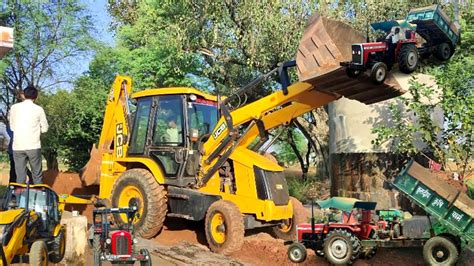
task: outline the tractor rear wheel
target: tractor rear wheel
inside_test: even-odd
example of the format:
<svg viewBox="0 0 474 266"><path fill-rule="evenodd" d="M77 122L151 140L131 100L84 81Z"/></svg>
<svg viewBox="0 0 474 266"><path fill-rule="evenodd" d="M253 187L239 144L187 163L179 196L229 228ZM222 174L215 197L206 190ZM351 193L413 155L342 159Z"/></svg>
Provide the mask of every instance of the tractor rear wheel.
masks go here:
<svg viewBox="0 0 474 266"><path fill-rule="evenodd" d="M130 207L135 206L138 208L137 217L133 221L138 235L144 238L149 239L155 236L162 228L167 212L167 201L166 192L163 186L159 185L153 175L147 169L132 169L124 172L115 183L112 192L112 207ZM114 215L117 222L123 224L127 223L127 218L125 214Z"/></svg>
<svg viewBox="0 0 474 266"><path fill-rule="evenodd" d="M301 243L297 242L292 244L291 244L288 249L287 254L290 261L294 263L299 263L303 262L306 258L307 256L307 252L306 247Z"/></svg>
<svg viewBox="0 0 474 266"><path fill-rule="evenodd" d="M49 261L53 262L54 263L58 263L64 258L65 252L66 241L64 231L64 229L61 229L58 234L53 240L51 244L51 254L49 254Z"/></svg>
<svg viewBox="0 0 474 266"><path fill-rule="evenodd" d="M47 266L48 262L48 253L47 246L45 242L40 240L34 241L30 249L29 256L29 264L33 266Z"/></svg>
<svg viewBox="0 0 474 266"><path fill-rule="evenodd" d="M415 71L418 65L419 61L419 56L418 51L415 45L411 44L406 44L404 45L403 45L400 51L398 60L399 66L400 71L404 73L409 74Z"/></svg>
<svg viewBox="0 0 474 266"><path fill-rule="evenodd" d="M360 251L360 244L356 236L344 230L336 229L330 232L329 232L325 239L323 244L325 257L331 264L336 265L343 265L352 264L358 257L358 251Z"/></svg>
<svg viewBox="0 0 474 266"><path fill-rule="evenodd" d="M452 56L453 52L451 46L447 43L440 43L436 49L435 55L439 60L443 61L447 61Z"/></svg>
<svg viewBox="0 0 474 266"><path fill-rule="evenodd" d="M225 200L219 200L212 204L207 211L205 219L205 228L206 238L210 249L214 252L228 255L240 249L243 246L245 230L243 220L243 216L238 207L232 202Z"/></svg>
<svg viewBox="0 0 474 266"><path fill-rule="evenodd" d="M374 64L371 70L370 76L372 81L376 84L380 84L383 83L387 76L387 66L385 63L381 62L378 62Z"/></svg>
<svg viewBox="0 0 474 266"><path fill-rule="evenodd" d="M427 241L423 247L423 254L425 261L428 265L455 265L459 255L458 250L456 246L452 241L447 238L440 236L436 236L431 238Z"/></svg>
<svg viewBox="0 0 474 266"><path fill-rule="evenodd" d="M293 206L293 217L285 221L279 226L274 226L270 228L270 234L276 238L286 240L296 240L297 238L296 232L296 228L298 224L305 223L307 219L306 210L302 203L297 199L293 197L290 197L290 200Z"/></svg>

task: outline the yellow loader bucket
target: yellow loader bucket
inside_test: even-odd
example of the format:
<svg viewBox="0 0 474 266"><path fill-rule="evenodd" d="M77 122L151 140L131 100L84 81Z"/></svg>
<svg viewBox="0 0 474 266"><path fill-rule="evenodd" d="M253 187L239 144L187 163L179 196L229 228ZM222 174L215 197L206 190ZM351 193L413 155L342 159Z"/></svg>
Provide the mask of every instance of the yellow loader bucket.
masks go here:
<svg viewBox="0 0 474 266"><path fill-rule="evenodd" d="M316 13L311 18L304 32L297 51L296 60L298 75L300 81L311 83L317 90L324 91L356 100L368 104L377 102L399 96L405 92L394 78L392 74L388 73L387 78L383 84L376 85L371 81L369 76L365 73L355 79L347 76L344 68L340 66L340 62L347 61L351 61L352 55L352 44L365 42L365 37L346 24L341 22L325 18Z"/></svg>

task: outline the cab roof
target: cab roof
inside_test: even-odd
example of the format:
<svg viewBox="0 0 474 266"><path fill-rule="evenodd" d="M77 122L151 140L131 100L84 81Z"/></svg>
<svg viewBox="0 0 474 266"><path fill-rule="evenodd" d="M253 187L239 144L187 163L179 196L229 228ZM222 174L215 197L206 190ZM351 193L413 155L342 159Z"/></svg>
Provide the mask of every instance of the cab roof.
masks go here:
<svg viewBox="0 0 474 266"><path fill-rule="evenodd" d="M150 96L164 95L193 94L200 96L206 99L206 100L217 101L217 97L213 95L202 92L194 88L186 87L173 87L169 88L160 88L148 89L137 92L133 94L132 93L132 98L138 98Z"/></svg>

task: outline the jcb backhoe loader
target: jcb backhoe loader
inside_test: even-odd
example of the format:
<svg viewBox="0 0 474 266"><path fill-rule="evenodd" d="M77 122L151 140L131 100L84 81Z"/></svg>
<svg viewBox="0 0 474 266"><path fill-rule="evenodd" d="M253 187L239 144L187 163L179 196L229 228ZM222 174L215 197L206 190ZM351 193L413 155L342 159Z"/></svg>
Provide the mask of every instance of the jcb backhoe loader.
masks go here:
<svg viewBox="0 0 474 266"><path fill-rule="evenodd" d="M93 204L95 199L85 199L64 194L58 195L47 185L30 185L11 183L7 187L5 193L0 193L0 265L9 265L14 262L29 262L30 265L37 266L37 265L46 266L49 262L58 263L64 258L66 243L66 229L64 225L60 224L61 215L66 204Z"/></svg>
<svg viewBox="0 0 474 266"><path fill-rule="evenodd" d="M349 28L344 25L315 16L306 31L297 56L299 81L291 84L287 69L296 66L295 62L287 62L252 82L228 98L223 99L191 88L166 88L145 90L135 93L132 97L136 102L136 109L132 112L129 105L132 80L118 75L108 96L102 131L97 149L91 151L91 159L80 174L85 185L100 184L100 198L110 198L113 207L137 206L139 211L139 218L135 221L138 232L142 237L151 238L160 231L166 216L177 217L196 221L204 220L206 237L211 250L225 254L238 250L243 243L244 230L259 227L268 227L277 237L288 239L295 237L295 226L299 218L289 194L282 167L262 154L260 147L269 139L268 131L277 127L287 125L295 118L309 111L327 104L343 96L369 103L384 100L400 93L397 89L396 82L389 78L386 83L374 86L366 76L357 80L349 79L338 65L351 51L341 51L324 29L324 25ZM231 109L229 103L251 90L260 83L275 74L279 76L282 89L251 103ZM335 30L339 42L344 39L342 48L353 42L353 35Z"/></svg>

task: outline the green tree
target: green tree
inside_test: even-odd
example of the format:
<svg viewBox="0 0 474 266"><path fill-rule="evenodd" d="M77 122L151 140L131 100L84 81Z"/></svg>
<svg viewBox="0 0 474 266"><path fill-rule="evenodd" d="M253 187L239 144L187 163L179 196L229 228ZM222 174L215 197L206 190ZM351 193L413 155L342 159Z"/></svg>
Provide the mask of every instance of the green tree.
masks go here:
<svg viewBox="0 0 474 266"><path fill-rule="evenodd" d="M3 24L14 28L15 48L1 61L2 71L2 82L0 98L0 107L1 115L5 118L10 106L17 101L18 92L28 85L32 84L41 90L52 89L71 80L68 66L75 66L74 61L86 53L94 43L90 33L92 29L91 19L84 7L76 1L61 0L57 1L40 1L27 0L23 1L7 1L1 14Z"/></svg>

